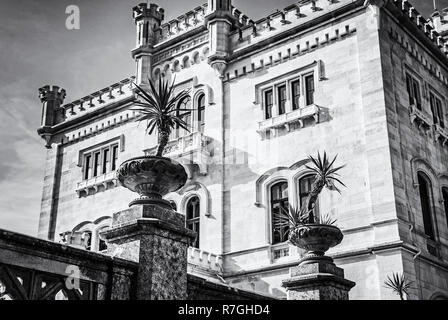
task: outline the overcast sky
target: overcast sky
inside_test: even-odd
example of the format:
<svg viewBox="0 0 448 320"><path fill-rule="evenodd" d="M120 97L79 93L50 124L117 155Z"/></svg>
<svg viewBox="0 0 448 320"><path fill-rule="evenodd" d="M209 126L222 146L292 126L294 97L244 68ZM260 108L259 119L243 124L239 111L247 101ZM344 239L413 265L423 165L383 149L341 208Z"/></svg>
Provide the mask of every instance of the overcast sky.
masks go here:
<svg viewBox="0 0 448 320"><path fill-rule="evenodd" d="M37 89L46 84L56 84L66 89L68 102L107 86L133 74L134 64L130 56L130 51L134 45L135 33L131 13L132 6L144 1L138 0L1 0L0 5L0 143L1 147L0 160L0 228L28 234L36 235L39 215L45 157L44 142L38 137L36 130L40 124L41 105L38 99ZM256 20L295 2L291 0L234 0L233 4L250 17ZM159 0L155 2L164 8L167 21L205 2L192 0ZM81 12L81 21L80 30L70 31L65 28L66 15L65 10L68 5L78 5ZM411 0L417 9L427 17L432 11L432 0ZM439 8L448 7L448 0L437 0Z"/></svg>

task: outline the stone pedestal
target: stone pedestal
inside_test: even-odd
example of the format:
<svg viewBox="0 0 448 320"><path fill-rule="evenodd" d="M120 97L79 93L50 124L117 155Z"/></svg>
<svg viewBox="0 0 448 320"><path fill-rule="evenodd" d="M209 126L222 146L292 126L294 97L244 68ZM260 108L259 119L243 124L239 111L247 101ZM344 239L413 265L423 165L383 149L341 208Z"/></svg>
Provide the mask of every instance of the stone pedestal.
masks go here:
<svg viewBox="0 0 448 320"><path fill-rule="evenodd" d="M140 300L178 300L187 298L187 267L188 247L197 234L185 228L185 217L173 210L155 205L141 205L125 210L114 215L111 229L102 233L108 244L108 254L140 263L139 264L136 287L136 298Z"/></svg>
<svg viewBox="0 0 448 320"><path fill-rule="evenodd" d="M287 296L288 300L349 300L349 292L351 288L355 286L355 283L344 278L344 272L342 268L337 267L329 257L315 257L318 259L312 260L308 259L299 264L298 266L290 268L290 278L283 281L282 286L287 289Z"/></svg>

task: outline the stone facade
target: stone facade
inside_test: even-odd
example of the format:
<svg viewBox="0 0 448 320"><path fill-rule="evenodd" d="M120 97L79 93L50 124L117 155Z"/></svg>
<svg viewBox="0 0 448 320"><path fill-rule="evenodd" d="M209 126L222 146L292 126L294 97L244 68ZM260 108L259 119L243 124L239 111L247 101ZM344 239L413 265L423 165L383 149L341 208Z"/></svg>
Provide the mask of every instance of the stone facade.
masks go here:
<svg viewBox="0 0 448 320"><path fill-rule="evenodd" d="M134 121L132 82L144 85L146 77L176 79L176 90L190 89L192 107L205 106L205 116L194 111L191 134L175 133L166 154L184 165L189 179L184 188L165 197L184 215L193 197L199 198L199 249L189 249L189 271L216 281L223 279L232 286L281 298L287 297L282 282L303 255L302 251L286 242L273 243L270 187L280 181L288 182L288 199L291 204L299 203L299 180L306 175L307 156L325 150L330 154L339 154L338 163L347 165L340 173L346 186L341 195L324 191L318 204L320 214L331 213L344 233L343 243L329 251L336 264L344 269L346 278L357 283L350 293L350 299L397 299L395 295L382 284L391 272L402 272L417 284L409 299L448 297L448 228L442 188L448 186L448 148L446 130L434 124L430 106L430 91L441 97L446 123L448 69L447 46L443 39L407 0L377 0L301 1L258 21L253 21L231 5L230 1L221 1L222 7L211 1L168 23L163 22L164 12L154 4L137 6L133 9L137 30L137 46L132 52L137 65L137 74L69 104L60 102L64 92L55 87L40 90L46 116L39 131L48 146L39 232L39 237L59 241L58 235L67 231L92 231L92 249L98 250L100 229L111 221L114 213L124 210L135 195L116 184L112 166L134 157L153 153L157 142L157 135L146 135L143 127ZM417 176L418 172L424 172L432 186L431 210L435 237L426 239ZM412 74L421 86L423 112L410 103L406 73ZM92 177L93 165L87 170L86 158L93 164L97 153L103 155L107 148L105 171L99 164L97 175ZM273 93L272 114L266 118L268 91ZM299 79L299 93L294 97L292 84ZM288 98L280 101L280 92L285 84Z"/></svg>

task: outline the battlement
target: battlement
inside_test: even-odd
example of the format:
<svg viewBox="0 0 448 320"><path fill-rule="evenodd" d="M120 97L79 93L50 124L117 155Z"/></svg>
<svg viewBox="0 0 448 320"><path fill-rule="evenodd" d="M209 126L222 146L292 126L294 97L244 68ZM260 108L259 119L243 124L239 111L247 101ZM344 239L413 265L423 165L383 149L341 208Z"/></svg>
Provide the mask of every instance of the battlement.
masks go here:
<svg viewBox="0 0 448 320"><path fill-rule="evenodd" d="M64 110L65 116L65 121L68 121L81 115L85 114L94 110L99 107L107 105L133 96L132 84L136 78L132 76L103 89L90 94L82 98L62 106Z"/></svg>
<svg viewBox="0 0 448 320"><path fill-rule="evenodd" d="M415 8L408 0L393 0L392 3L410 20L433 42L442 52L446 56L448 53L448 44L444 38L440 33L440 29L430 20L435 18L434 16L430 19L426 20Z"/></svg>
<svg viewBox="0 0 448 320"><path fill-rule="evenodd" d="M336 1L332 0L301 0L282 9L278 9L266 17L262 18L257 21L247 20L240 26L230 34L230 41L234 51L253 45L264 40L287 30L309 22L317 18L342 7L352 4L353 1L343 0ZM233 15L244 21L245 16L240 14L235 8L232 12Z"/></svg>
<svg viewBox="0 0 448 320"><path fill-rule="evenodd" d="M66 93L65 89L61 88L60 87L55 85L51 86L47 85L39 89L39 97L41 101L41 102L58 101L61 105L66 97Z"/></svg>
<svg viewBox="0 0 448 320"><path fill-rule="evenodd" d="M436 10L432 15L430 19L432 23L432 25L436 30L439 33L444 37L444 40L448 40L448 8L445 8L441 11Z"/></svg>
<svg viewBox="0 0 448 320"><path fill-rule="evenodd" d="M144 18L153 18L159 21L160 22L164 20L164 9L153 3L149 4L149 8L147 3L141 3L137 6L133 7L133 17L136 22Z"/></svg>
<svg viewBox="0 0 448 320"><path fill-rule="evenodd" d="M182 15L162 25L155 30L156 36L156 43L161 43L181 35L189 31L199 27L205 25L205 18L209 12L209 8L207 2ZM236 27L243 27L248 25L253 22L249 17L233 6L231 8L231 13L235 20Z"/></svg>

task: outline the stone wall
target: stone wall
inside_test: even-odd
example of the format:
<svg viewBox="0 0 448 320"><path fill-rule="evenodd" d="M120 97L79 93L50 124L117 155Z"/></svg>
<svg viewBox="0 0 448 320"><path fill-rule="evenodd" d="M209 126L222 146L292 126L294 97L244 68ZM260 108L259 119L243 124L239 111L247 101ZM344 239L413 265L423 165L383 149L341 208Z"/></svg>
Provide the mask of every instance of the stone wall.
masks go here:
<svg viewBox="0 0 448 320"><path fill-rule="evenodd" d="M417 285L410 298L430 299L434 292L448 292L447 280L448 264L448 223L440 188L448 185L446 174L448 173L448 146L436 140L429 98L430 90L445 98L448 94L448 89L444 81L448 76L447 59L436 54L439 48L435 48L427 36L414 24L410 24L407 16L399 11L399 7L390 7L391 13L404 16L403 22L399 24L388 14L382 11L380 36L384 89L387 111L387 120L395 198L399 223L400 238L411 247L408 251L403 252L403 270ZM432 241L425 235L417 176L417 172L423 172L430 178L431 182L433 224L436 240ZM409 73L421 80L422 108L424 114L429 116L430 123L426 124L417 119L413 120L411 107L406 85L406 73ZM443 105L446 120L447 100L443 98ZM428 246L436 248L429 251Z"/></svg>

